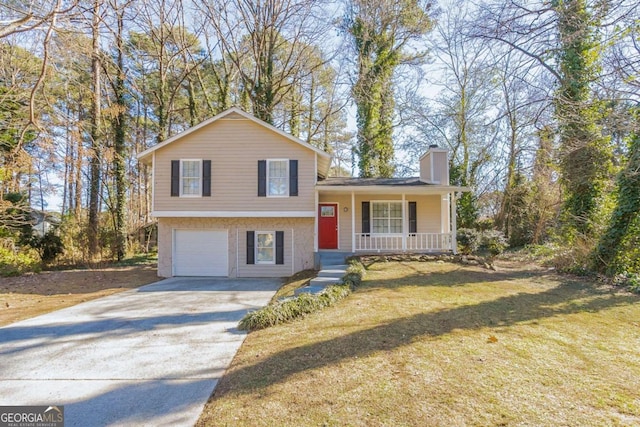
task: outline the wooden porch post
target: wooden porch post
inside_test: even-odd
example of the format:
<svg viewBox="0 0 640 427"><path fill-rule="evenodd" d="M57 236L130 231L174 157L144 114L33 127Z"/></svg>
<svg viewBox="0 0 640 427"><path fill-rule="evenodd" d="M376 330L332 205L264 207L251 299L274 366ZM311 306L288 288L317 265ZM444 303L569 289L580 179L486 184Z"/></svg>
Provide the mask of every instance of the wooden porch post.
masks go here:
<svg viewBox="0 0 640 427"><path fill-rule="evenodd" d="M403 192L402 197L402 231L403 229L402 238L402 248L403 252L406 252L407 248L407 236L408 222L406 212L407 211L406 206L405 194Z"/></svg>
<svg viewBox="0 0 640 427"><path fill-rule="evenodd" d="M352 243L351 250L354 254L356 250L356 239L355 218L355 196L353 190L351 193L351 219Z"/></svg>
<svg viewBox="0 0 640 427"><path fill-rule="evenodd" d="M319 252L318 235L319 232L318 227L318 220L319 198L319 194L317 190L315 192L315 200L314 229L314 252L317 253Z"/></svg>
<svg viewBox="0 0 640 427"><path fill-rule="evenodd" d="M457 209L456 196L455 192L451 192L450 197L452 214L451 223L451 231L452 251L455 256L457 253Z"/></svg>

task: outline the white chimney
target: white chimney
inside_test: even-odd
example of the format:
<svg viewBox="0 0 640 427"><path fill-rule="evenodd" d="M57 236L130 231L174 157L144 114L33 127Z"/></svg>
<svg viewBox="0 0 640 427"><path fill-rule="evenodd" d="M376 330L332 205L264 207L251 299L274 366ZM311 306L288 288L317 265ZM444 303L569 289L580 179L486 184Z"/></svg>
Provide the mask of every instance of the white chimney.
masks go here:
<svg viewBox="0 0 640 427"><path fill-rule="evenodd" d="M449 185L449 174L448 151L447 149L443 149L434 144L430 146L428 151L420 157L420 180L426 183L442 185Z"/></svg>

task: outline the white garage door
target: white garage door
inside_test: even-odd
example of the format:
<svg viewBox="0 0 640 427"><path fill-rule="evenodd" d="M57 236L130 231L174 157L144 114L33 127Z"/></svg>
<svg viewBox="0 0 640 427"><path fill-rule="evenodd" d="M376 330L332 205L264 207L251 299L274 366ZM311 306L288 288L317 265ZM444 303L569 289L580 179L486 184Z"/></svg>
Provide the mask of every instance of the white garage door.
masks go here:
<svg viewBox="0 0 640 427"><path fill-rule="evenodd" d="M174 230L173 263L173 272L174 276L228 276L228 236L227 231L201 230Z"/></svg>

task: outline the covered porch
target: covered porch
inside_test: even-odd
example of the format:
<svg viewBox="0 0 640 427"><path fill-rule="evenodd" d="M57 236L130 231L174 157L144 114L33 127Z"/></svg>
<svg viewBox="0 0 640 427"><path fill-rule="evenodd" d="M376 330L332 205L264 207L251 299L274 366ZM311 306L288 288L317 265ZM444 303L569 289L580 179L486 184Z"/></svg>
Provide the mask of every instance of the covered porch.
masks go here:
<svg viewBox="0 0 640 427"><path fill-rule="evenodd" d="M457 252L456 233L456 194L467 189L460 187L422 183L419 178L373 179L349 178L331 178L316 184L316 203L317 207L315 248L316 252L330 250L358 253L411 252L417 253L438 252Z"/></svg>

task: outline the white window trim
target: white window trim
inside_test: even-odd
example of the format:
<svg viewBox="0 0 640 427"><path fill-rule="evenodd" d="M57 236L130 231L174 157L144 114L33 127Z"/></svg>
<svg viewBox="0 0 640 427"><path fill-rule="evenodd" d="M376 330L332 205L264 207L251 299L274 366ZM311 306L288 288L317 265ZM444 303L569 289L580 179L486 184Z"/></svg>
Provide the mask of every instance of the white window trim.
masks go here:
<svg viewBox="0 0 640 427"><path fill-rule="evenodd" d="M254 251L254 259L255 264L266 265L276 265L276 231L255 231L254 236L255 234ZM270 261L258 261L258 252L259 251L258 242L259 241L258 236L261 234L273 234L273 259Z"/></svg>
<svg viewBox="0 0 640 427"><path fill-rule="evenodd" d="M202 181L203 173L203 163L202 159L180 159L179 182L179 197L188 198L202 198L203 185ZM200 166L199 169L200 173L199 180L199 194L183 194L183 162L199 162Z"/></svg>
<svg viewBox="0 0 640 427"><path fill-rule="evenodd" d="M290 188L289 163L289 159L267 159L266 170L266 197L277 198L286 198L290 197ZM286 194L282 195L274 195L270 194L270 181L269 170L270 170L269 166L271 162L285 162L286 166L285 178L287 182L286 187Z"/></svg>
<svg viewBox="0 0 640 427"><path fill-rule="evenodd" d="M404 216L401 217L402 221L402 231L399 233L377 233L373 231L374 227L374 217L373 212L374 208L373 207L375 203L397 203L403 206L403 200L370 200L370 227L371 231L370 235L375 236L388 236L399 237L403 236L405 227L404 222ZM391 220L390 216L387 220ZM398 219L396 216L394 219ZM389 224L388 224L390 229L390 222Z"/></svg>

